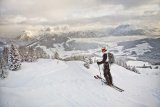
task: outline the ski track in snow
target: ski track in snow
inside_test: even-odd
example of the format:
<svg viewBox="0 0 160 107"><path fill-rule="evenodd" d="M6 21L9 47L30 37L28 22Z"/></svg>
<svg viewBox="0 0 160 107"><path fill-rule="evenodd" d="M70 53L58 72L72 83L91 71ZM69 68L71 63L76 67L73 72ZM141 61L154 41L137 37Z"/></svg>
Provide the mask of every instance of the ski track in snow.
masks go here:
<svg viewBox="0 0 160 107"><path fill-rule="evenodd" d="M0 107L107 107L105 106L112 107L160 107L160 89L158 86L160 80L159 75L149 75L137 74L129 71L115 64L111 66L111 71L113 78L114 84L121 88L125 90L125 91L121 93L105 85L102 85L100 80L93 79L93 76L99 74L98 68L96 64L92 64L89 69L84 68L83 62L73 61L69 62L65 62L56 60L46 60L42 59L37 62L29 63L23 63L23 69L19 71L15 72L10 72L9 77L4 80L0 80ZM102 66L101 71L102 73Z"/></svg>

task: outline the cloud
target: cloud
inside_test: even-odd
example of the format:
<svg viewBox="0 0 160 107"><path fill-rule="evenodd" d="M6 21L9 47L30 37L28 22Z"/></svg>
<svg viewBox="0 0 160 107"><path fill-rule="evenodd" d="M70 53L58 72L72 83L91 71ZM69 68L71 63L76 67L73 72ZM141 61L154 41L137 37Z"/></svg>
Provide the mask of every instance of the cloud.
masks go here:
<svg viewBox="0 0 160 107"><path fill-rule="evenodd" d="M103 27L113 25L117 25L122 23L137 24L143 25L150 26L151 24L155 26L159 26L160 24L159 20L160 16L160 1L158 0L0 0L0 27L1 29L4 25L6 29L9 25L11 29L12 27L10 26L23 26L36 25L34 26L45 25L52 26L60 24L66 24L76 26L91 26L95 27L97 24L97 27Z"/></svg>
<svg viewBox="0 0 160 107"><path fill-rule="evenodd" d="M153 4L159 4L160 2L159 0L97 0L99 3L104 4L104 3L107 4L117 4L115 5L120 4L127 8L133 8L144 5Z"/></svg>
<svg viewBox="0 0 160 107"><path fill-rule="evenodd" d="M51 20L59 21L60 20L64 20L68 17L72 15L76 10L81 10L81 9L95 5L95 2L93 2L92 1L93 0L88 0L88 1L84 0L78 1L80 0L58 0L60 1L54 0L40 0L42 1L36 0L0 0L2 1L0 5L1 9L0 10L3 10L3 14L8 15L19 15L24 16L29 18L34 17L42 17L42 16Z"/></svg>
<svg viewBox="0 0 160 107"><path fill-rule="evenodd" d="M7 16L3 17L5 16L1 17L0 24L1 25L5 25L20 24L27 24L36 25L43 24L48 21L46 20L48 19L37 17L29 18L22 16L19 15L15 16L9 16L5 17Z"/></svg>

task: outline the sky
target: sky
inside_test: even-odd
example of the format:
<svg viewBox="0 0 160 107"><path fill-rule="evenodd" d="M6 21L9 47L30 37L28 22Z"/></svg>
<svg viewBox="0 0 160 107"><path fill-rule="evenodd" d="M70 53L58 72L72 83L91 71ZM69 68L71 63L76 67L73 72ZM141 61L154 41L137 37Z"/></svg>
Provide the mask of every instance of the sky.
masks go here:
<svg viewBox="0 0 160 107"><path fill-rule="evenodd" d="M20 29L24 29L27 27L34 28L40 26L53 26L62 25L77 26L89 28L102 28L108 26L113 26L123 24L130 24L141 25L149 27L159 27L160 25L160 0L0 0L0 34L3 35L6 33L11 33L15 32Z"/></svg>

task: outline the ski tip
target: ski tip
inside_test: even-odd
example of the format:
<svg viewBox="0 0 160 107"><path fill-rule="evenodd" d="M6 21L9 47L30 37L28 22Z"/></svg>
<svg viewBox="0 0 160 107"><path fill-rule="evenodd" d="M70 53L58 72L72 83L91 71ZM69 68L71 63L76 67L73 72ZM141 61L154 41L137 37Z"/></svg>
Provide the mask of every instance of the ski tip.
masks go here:
<svg viewBox="0 0 160 107"><path fill-rule="evenodd" d="M98 79L97 76L94 76L95 79Z"/></svg>

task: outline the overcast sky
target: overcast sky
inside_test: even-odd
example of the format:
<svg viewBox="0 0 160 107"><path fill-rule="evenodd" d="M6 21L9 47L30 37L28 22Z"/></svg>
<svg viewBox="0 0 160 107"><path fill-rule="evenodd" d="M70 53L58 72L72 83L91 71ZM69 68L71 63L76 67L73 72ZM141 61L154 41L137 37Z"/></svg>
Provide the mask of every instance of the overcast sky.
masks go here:
<svg viewBox="0 0 160 107"><path fill-rule="evenodd" d="M97 25L98 27L102 26L117 25L125 23L141 25L142 24L145 26L151 26L156 27L160 26L160 0L0 0L0 28L1 32L7 29L8 28L12 29L15 26L32 26L45 25L49 25L49 26L62 24L77 25L82 25L87 24L92 26L96 26Z"/></svg>

